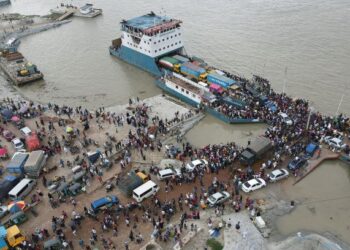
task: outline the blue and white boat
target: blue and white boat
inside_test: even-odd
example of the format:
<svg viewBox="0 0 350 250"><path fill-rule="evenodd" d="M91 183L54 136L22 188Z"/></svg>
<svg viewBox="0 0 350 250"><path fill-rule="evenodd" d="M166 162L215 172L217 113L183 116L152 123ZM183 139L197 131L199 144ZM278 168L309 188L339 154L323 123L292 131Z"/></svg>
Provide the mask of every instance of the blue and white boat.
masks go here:
<svg viewBox="0 0 350 250"><path fill-rule="evenodd" d="M207 102L203 101L203 96L207 96L211 85L216 85L227 89L236 84L237 88L239 84L234 80L224 75L225 73L207 65L204 61L197 57L191 57L186 56L183 45L182 36L182 21L163 16L156 15L152 11L151 13L128 20L121 21L121 37L112 41L112 44L109 49L110 54L117 57L126 62L152 74L157 78L156 85L166 92L193 106L202 108L212 115L225 122L230 123L250 123L263 122L257 119L250 119L235 117L229 117L215 109ZM237 100L232 105L244 109L246 104ZM220 103L222 99L218 98Z"/></svg>
<svg viewBox="0 0 350 250"><path fill-rule="evenodd" d="M113 55L150 73L156 76L161 76L162 74L161 69L158 67L157 62L160 58L166 55L171 54L181 53L183 49L181 26L182 21L156 15L152 11L151 13L128 20L123 20L121 23L121 28L122 34L120 38L112 41L112 45L109 49L111 55Z"/></svg>

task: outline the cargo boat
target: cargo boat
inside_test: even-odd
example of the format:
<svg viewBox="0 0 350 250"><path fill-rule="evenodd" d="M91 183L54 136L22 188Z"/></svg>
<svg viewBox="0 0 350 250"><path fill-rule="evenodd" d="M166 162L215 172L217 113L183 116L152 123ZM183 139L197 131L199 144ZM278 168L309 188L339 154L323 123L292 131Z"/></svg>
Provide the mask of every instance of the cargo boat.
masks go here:
<svg viewBox="0 0 350 250"><path fill-rule="evenodd" d="M208 65L200 58L186 55L183 45L182 38L182 21L164 16L159 16L152 12L151 13L128 20L121 20L121 37L114 40L109 48L110 54L151 74L156 77L156 85L166 92L193 106L199 106L210 114L223 121L229 123L250 123L263 122L259 119L236 117L228 116L214 108L207 102L202 102L203 97L208 94L201 95L200 93L210 93L216 96L216 101L219 106L226 105L235 109L241 109L243 114L248 105L243 99L250 100L243 91L236 91L241 87L241 83L232 75ZM187 87L182 87L183 91L176 89L176 83L179 88L179 83ZM243 96L242 100L240 94Z"/></svg>

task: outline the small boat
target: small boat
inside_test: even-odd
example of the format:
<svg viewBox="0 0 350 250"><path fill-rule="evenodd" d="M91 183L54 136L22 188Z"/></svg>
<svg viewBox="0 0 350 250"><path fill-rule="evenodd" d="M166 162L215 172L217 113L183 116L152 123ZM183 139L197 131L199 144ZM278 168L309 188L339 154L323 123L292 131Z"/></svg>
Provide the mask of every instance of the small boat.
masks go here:
<svg viewBox="0 0 350 250"><path fill-rule="evenodd" d="M93 4L85 4L85 5L79 8L79 12L76 13L76 16L87 17L94 17L99 15L102 14L102 9L98 9L93 7Z"/></svg>

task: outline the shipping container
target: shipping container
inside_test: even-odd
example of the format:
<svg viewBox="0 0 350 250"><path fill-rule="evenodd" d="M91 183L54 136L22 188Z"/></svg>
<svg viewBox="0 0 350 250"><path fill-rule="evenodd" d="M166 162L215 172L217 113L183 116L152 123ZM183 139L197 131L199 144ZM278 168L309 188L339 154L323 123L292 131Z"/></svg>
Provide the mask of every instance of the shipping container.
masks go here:
<svg viewBox="0 0 350 250"><path fill-rule="evenodd" d="M223 87L223 88L227 88L236 83L236 81L232 79L225 76L220 75L215 72L211 72L207 77L208 82L217 84Z"/></svg>
<svg viewBox="0 0 350 250"><path fill-rule="evenodd" d="M199 78L201 74L205 73L206 71L205 69L195 65L189 62L188 62L181 65L181 73L192 76L198 79Z"/></svg>
<svg viewBox="0 0 350 250"><path fill-rule="evenodd" d="M164 57L160 59L159 62L161 64L166 67L171 68L175 67L173 66L180 63L179 62L177 59L170 57Z"/></svg>
<svg viewBox="0 0 350 250"><path fill-rule="evenodd" d="M189 58L187 58L183 56L179 55L176 55L172 57L177 60L181 63L184 63L189 62Z"/></svg>

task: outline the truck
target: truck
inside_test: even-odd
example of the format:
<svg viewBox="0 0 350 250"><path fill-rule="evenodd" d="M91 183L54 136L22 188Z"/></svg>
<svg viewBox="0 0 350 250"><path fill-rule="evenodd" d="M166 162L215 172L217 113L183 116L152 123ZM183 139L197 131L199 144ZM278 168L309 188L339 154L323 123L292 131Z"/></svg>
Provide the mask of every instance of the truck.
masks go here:
<svg viewBox="0 0 350 250"><path fill-rule="evenodd" d="M250 165L254 163L258 160L267 152L272 148L272 144L270 140L270 139L261 136L261 137L256 138L253 142L248 145L246 149L241 153L240 158L241 163L245 164Z"/></svg>
<svg viewBox="0 0 350 250"><path fill-rule="evenodd" d="M178 55L174 55L173 58L177 60L181 63L185 63L190 61L189 58L183 57L185 56Z"/></svg>
<svg viewBox="0 0 350 250"><path fill-rule="evenodd" d="M177 64L178 65L180 62L178 60L172 57L164 57L159 60L159 64L160 64L165 67L172 70L175 70Z"/></svg>
<svg viewBox="0 0 350 250"><path fill-rule="evenodd" d="M236 83L236 81L232 79L225 76L219 74L214 71L213 71L208 74L207 79L208 82L211 83L217 84L226 89L230 87L231 86Z"/></svg>
<svg viewBox="0 0 350 250"><path fill-rule="evenodd" d="M22 234L18 227L19 226L14 225L6 229L4 226L0 226L0 248L1 250L16 249L16 246L20 245L22 242L26 240L25 236Z"/></svg>
<svg viewBox="0 0 350 250"><path fill-rule="evenodd" d="M205 69L190 62L185 62L187 63L182 64L180 68L181 73L185 75L187 75L193 77L198 80L202 80L201 81L206 79L208 74L207 73Z"/></svg>
<svg viewBox="0 0 350 250"><path fill-rule="evenodd" d="M28 176L32 178L38 178L46 162L46 158L47 158L44 152L45 151L39 150L35 150L37 151L33 151L30 153L28 158L24 165L24 173Z"/></svg>
<svg viewBox="0 0 350 250"><path fill-rule="evenodd" d="M6 171L11 174L23 174L24 172L24 166L27 160L29 155L28 153L16 152L13 156L10 162L8 163L6 167Z"/></svg>

